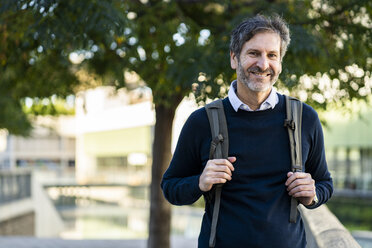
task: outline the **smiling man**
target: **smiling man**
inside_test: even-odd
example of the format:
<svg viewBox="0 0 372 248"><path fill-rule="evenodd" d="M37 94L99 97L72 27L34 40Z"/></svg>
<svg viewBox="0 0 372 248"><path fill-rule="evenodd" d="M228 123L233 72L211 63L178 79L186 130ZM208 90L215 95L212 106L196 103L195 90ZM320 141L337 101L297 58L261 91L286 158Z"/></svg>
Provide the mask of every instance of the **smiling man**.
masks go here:
<svg viewBox="0 0 372 248"><path fill-rule="evenodd" d="M291 160L289 140L287 130L283 125L286 115L285 96L276 92L273 87L282 70L282 61L290 41L289 30L285 22L278 16L269 18L260 15L245 20L232 31L230 47L230 58L231 68L236 70L237 80L232 82L227 98L222 100L227 122L229 139L228 159L209 159L210 145L212 140L210 126L205 108L200 109L191 114L184 126L180 135L177 146L170 165L163 177L162 186L165 197L174 205L192 204L204 194L206 201L205 211L198 243L200 247L248 247L305 248L306 242L304 227L299 214L295 223L289 222L291 196L308 208L315 208L326 202L333 192L332 180L326 162L322 130L317 114L310 106L303 104L301 137L302 145L302 162L305 168L304 172L291 172ZM216 184L223 184L220 202L220 207L217 227L213 227L214 196L213 192ZM213 244L209 243L211 235L216 232Z"/></svg>

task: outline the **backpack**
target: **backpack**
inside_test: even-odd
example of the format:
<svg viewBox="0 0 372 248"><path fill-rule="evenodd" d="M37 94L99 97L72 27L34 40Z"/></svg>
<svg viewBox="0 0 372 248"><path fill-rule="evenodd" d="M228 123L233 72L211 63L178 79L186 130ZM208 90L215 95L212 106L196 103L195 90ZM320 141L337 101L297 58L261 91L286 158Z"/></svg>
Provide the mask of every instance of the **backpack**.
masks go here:
<svg viewBox="0 0 372 248"><path fill-rule="evenodd" d="M291 168L293 172L302 172L302 153L301 136L302 114L302 109L303 107L302 102L295 98L291 97L285 95L286 107L286 118L284 121L284 127L288 128L291 158ZM207 114L209 120L212 138L209 155L209 159L228 158L228 149L229 145L227 125L222 99L220 99L207 104L205 107ZM209 242L209 247L214 247L216 240L216 230L218 219L220 204L221 193L223 184L216 184L214 187L214 204L211 227L211 230ZM296 223L297 215L297 208L298 202L296 198L292 197L291 199L290 216L289 221L292 223Z"/></svg>

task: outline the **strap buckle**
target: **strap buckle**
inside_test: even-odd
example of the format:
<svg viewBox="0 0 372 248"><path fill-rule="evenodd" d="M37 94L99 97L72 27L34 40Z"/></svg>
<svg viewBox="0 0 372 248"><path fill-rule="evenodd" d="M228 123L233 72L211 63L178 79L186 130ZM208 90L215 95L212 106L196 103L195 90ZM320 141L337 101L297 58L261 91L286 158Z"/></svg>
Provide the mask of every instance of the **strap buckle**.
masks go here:
<svg viewBox="0 0 372 248"><path fill-rule="evenodd" d="M224 140L223 136L221 135L223 134L218 134L212 141L211 143L209 157L210 159L213 158L214 154L218 144L223 142Z"/></svg>
<svg viewBox="0 0 372 248"><path fill-rule="evenodd" d="M292 166L292 171L295 172L301 172L302 170L302 166L297 164L296 164Z"/></svg>
<svg viewBox="0 0 372 248"><path fill-rule="evenodd" d="M287 127L293 130L295 130L295 122L293 120L285 119L284 122L284 127Z"/></svg>
<svg viewBox="0 0 372 248"><path fill-rule="evenodd" d="M217 144L221 142L223 142L224 138L223 138L222 134L218 134L213 140L214 143Z"/></svg>

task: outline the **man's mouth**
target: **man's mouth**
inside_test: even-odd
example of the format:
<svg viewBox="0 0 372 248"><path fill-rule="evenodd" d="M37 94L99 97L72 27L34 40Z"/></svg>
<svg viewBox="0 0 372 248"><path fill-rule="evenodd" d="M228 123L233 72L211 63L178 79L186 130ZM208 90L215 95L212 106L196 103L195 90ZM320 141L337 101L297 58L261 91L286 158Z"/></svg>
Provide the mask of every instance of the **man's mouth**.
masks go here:
<svg viewBox="0 0 372 248"><path fill-rule="evenodd" d="M257 66L253 67L252 67L248 69L248 72L253 74L254 76L262 78L268 77L274 74L274 72L271 68L265 69L267 70L262 70Z"/></svg>
<svg viewBox="0 0 372 248"><path fill-rule="evenodd" d="M251 71L249 72L255 75L255 76L262 77L267 77L271 75L271 73L261 73L253 71Z"/></svg>

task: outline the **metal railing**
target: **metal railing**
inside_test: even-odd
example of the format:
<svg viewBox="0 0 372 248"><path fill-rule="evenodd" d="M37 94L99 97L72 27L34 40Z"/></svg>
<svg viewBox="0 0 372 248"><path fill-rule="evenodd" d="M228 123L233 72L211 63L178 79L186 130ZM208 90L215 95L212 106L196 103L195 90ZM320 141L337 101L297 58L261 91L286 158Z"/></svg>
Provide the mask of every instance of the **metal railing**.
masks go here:
<svg viewBox="0 0 372 248"><path fill-rule="evenodd" d="M3 204L22 199L31 197L31 172L23 170L12 170L8 171L0 171L0 205Z"/></svg>

